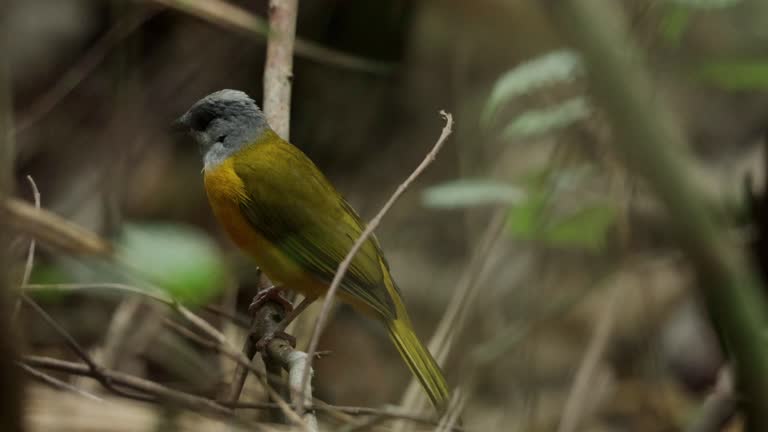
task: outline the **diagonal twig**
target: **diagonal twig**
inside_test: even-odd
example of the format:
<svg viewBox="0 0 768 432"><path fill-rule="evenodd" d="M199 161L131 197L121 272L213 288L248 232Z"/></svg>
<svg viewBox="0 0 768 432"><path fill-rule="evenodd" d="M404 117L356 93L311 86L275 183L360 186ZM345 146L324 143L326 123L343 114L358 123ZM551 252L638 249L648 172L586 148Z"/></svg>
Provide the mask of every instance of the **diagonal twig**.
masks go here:
<svg viewBox="0 0 768 432"><path fill-rule="evenodd" d="M33 270L36 245L36 241L34 237L31 237L24 272L20 286L21 287L26 286L29 282ZM35 206L38 211L41 207L41 196L38 188L33 178L29 175L27 175L27 179L29 182L32 189ZM21 307L21 297L16 302L14 307L12 321L16 321Z"/></svg>
<svg viewBox="0 0 768 432"><path fill-rule="evenodd" d="M153 402L166 401L191 409L218 416L225 416L229 419L233 418L231 409L254 409L259 410L279 407L276 403L264 403L242 402L234 403L227 401L217 401L170 388L146 379L125 373L111 370L105 370L106 375L116 383L155 396ZM377 416L387 419L402 419L425 425L436 425L435 418L407 412L398 409L351 406L338 406L315 401L314 405L308 405L306 409L329 413L344 413L351 416ZM19 365L26 370L45 369L73 375L93 377L93 373L86 364L61 360L49 357L39 356L26 356L19 360ZM463 430L460 426L454 426L452 430L459 432Z"/></svg>
<svg viewBox="0 0 768 432"><path fill-rule="evenodd" d="M248 12L244 9L233 4L220 0L204 0L200 1L180 0L148 0L153 2L185 13L216 24L228 27L248 35L255 36L262 40L268 35L272 37L272 33L277 33L277 37L286 37L282 34L270 29L264 19ZM328 48L307 40L298 39L295 43L295 49L296 55L325 64L377 74L384 74L390 72L394 65L387 62L372 60Z"/></svg>
<svg viewBox="0 0 768 432"><path fill-rule="evenodd" d="M99 402L103 402L103 399L93 394L83 390L71 384L54 377L21 362L17 361L17 365L21 368L28 374L41 382L59 390L69 391L91 400Z"/></svg>
<svg viewBox="0 0 768 432"><path fill-rule="evenodd" d="M227 340L224 335L204 320L176 301L158 289L144 289L122 283L90 283L88 284L31 284L24 287L25 290L55 289L76 291L81 290L109 289L141 295L153 300L164 304L172 308L194 326L215 341L221 351L261 379L265 378L264 374L251 364L249 360ZM287 416L293 418L298 417L285 402L278 400ZM269 386L265 384L266 390L275 397L279 398L276 392Z"/></svg>
<svg viewBox="0 0 768 432"><path fill-rule="evenodd" d="M38 209L26 202L15 198L7 198L4 202L0 201L0 224L5 224L24 234L35 237L37 241L64 251L76 254L98 255L102 256L110 254L112 249L109 242L95 233L80 226L46 209Z"/></svg>
<svg viewBox="0 0 768 432"><path fill-rule="evenodd" d="M471 256L470 261L459 280L450 301L427 346L437 362L442 365L447 358L454 342L457 338L457 329L462 329L471 309L479 295L484 280L493 268L492 261L488 258L501 242L503 236L499 235L505 226L506 218L506 210L498 210L494 213ZM400 401L400 406L405 406L420 411L424 409L428 403L426 396L421 392L419 383L414 376L410 382ZM403 421L394 426L394 432L403 432L408 425Z"/></svg>
<svg viewBox="0 0 768 432"><path fill-rule="evenodd" d="M452 131L453 121L452 115L444 111L440 112L446 123L437 141L431 150L417 167L395 191L382 208L369 223L339 266L327 292L308 348L308 365L301 382L301 389L307 385L314 354L317 350L321 330L325 325L337 290L353 259L363 245L372 234L388 211L402 194L410 185L426 168L435 158L437 154ZM303 404L298 407L302 408Z"/></svg>
<svg viewBox="0 0 768 432"><path fill-rule="evenodd" d="M578 430L583 417L588 414L588 405L595 401L589 396L594 392L591 387L601 359L610 340L618 311L618 306L622 290L620 286L615 286L609 295L610 297L602 309L590 341L577 371L565 405L557 432L574 432Z"/></svg>
<svg viewBox="0 0 768 432"><path fill-rule="evenodd" d="M66 361L47 357L35 356L26 356L21 359L22 363L34 368L42 368L66 373L91 377L101 382L104 377L113 382L153 396L149 401L164 400L192 409L220 416L231 418L232 410L209 399L172 389L157 383L125 373L109 370L104 370L97 373L87 364ZM123 396L134 399L133 395L119 394Z"/></svg>
<svg viewBox="0 0 768 432"><path fill-rule="evenodd" d="M97 364L83 347L77 342L75 338L54 319L38 304L23 292L20 296L22 302L32 309L52 328L62 337L67 345L74 353L78 357L89 367L93 375L104 387L117 394L124 395L124 391L115 387L108 377L104 372L104 368ZM146 398L140 395L131 394L130 397L137 399Z"/></svg>

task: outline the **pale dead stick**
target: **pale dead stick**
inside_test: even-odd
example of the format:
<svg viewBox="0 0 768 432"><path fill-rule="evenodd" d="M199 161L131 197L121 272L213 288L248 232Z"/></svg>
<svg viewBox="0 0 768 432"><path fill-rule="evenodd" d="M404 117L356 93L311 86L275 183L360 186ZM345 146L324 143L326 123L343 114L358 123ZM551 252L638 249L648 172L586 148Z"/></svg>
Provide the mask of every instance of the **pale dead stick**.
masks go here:
<svg viewBox="0 0 768 432"><path fill-rule="evenodd" d="M405 181L401 183L383 207L369 223L339 266L327 292L311 339L308 351L308 363L301 382L301 389L306 387L311 369L313 358L317 349L321 330L325 325L337 290L352 261L357 253L378 226L385 215L401 195L410 185L426 168L434 160L447 138L452 133L453 119L451 114L444 111L439 111L446 122L440 136L430 152ZM301 413L306 400L296 408Z"/></svg>
<svg viewBox="0 0 768 432"><path fill-rule="evenodd" d="M579 425L588 410L588 405L595 402L589 395L595 393L592 387L602 358L611 337L617 314L619 301L623 292L621 285L617 284L612 290L607 301L603 306L587 349L576 373L575 378L564 407L562 416L557 432L574 432L579 430Z"/></svg>
<svg viewBox="0 0 768 432"><path fill-rule="evenodd" d="M172 308L193 325L217 342L221 350L236 361L261 378L261 373L254 367L246 357L229 342L223 334L203 319L193 313L188 309L163 293L158 289L144 289L122 283L88 283L86 284L29 284L23 287L25 291L30 290L55 289L72 291L100 289L109 289L137 294L165 304ZM287 417L299 424L304 424L303 420L289 406L271 387L265 385L266 390L275 397L276 401Z"/></svg>
<svg viewBox="0 0 768 432"><path fill-rule="evenodd" d="M29 282L33 268L36 245L36 239L32 236L30 243L26 260L25 268L21 284L19 290L20 293ZM29 182L33 192L35 207L39 212L41 206L41 196L38 188L33 178L29 175L27 175L27 179ZM20 295L15 304L12 317L12 321L16 321L21 307L21 297Z"/></svg>

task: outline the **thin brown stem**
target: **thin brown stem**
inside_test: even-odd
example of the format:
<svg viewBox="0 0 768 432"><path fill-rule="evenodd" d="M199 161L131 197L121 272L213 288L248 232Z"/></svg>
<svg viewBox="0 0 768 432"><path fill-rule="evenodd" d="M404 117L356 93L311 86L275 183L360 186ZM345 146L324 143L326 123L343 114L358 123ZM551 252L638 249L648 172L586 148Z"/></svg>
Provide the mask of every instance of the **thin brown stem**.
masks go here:
<svg viewBox="0 0 768 432"><path fill-rule="evenodd" d="M224 414L231 417L231 409L255 409L259 410L278 408L279 404L270 402L264 403L216 401L169 388L148 380L128 374L110 370L104 372L116 383L156 396L155 401L163 400L176 403L191 409L203 408L201 410L215 415ZM378 416L389 419L402 419L426 425L436 425L434 418L406 412L396 409L349 406L339 406L317 402L312 405L307 405L305 409L321 412L332 413L342 413L353 416ZM93 373L85 364L38 356L25 356L19 364L26 370L46 369L74 375L93 377ZM453 431L462 431L462 427L453 427Z"/></svg>
<svg viewBox="0 0 768 432"><path fill-rule="evenodd" d="M302 389L307 383L311 370L312 360L316 351L320 336L321 330L325 325L336 293L342 280L355 256L381 222L383 218L401 195L411 184L433 161L452 131L453 119L452 114L440 111L446 123L437 141L431 150L417 167L395 191L382 208L369 223L339 266L328 290L315 326L308 350L308 367L302 380Z"/></svg>
<svg viewBox="0 0 768 432"><path fill-rule="evenodd" d="M0 202L0 225L6 225L18 232L36 238L40 242L68 253L90 255L109 255L111 251L110 243L95 233L63 218L45 209L37 209L32 205L21 200L13 198L8 198Z"/></svg>
<svg viewBox="0 0 768 432"><path fill-rule="evenodd" d="M240 365L258 377L263 378L264 374L255 367L242 353L232 346L222 334L204 320L157 289L144 289L120 283L92 283L90 284L30 284L23 288L27 290L53 289L66 290L80 290L109 289L141 295L164 304L172 308L194 326L216 342L218 349L234 360ZM267 391L274 395L274 390L267 386Z"/></svg>
<svg viewBox="0 0 768 432"><path fill-rule="evenodd" d="M131 375L111 370L104 370L97 373L87 364L66 361L47 357L33 356L26 356L20 361L31 367L57 371L71 374L91 377L103 384L103 377L107 378L110 382L139 391L154 397L149 401L158 400L163 400L192 410L231 418L232 410L211 400L172 389L151 381ZM122 393L116 393L121 396L127 396ZM113 388L106 388L114 393Z"/></svg>
<svg viewBox="0 0 768 432"><path fill-rule="evenodd" d="M298 8L298 0L269 0L269 28L273 31L268 40L263 82L264 91L263 106L264 112L270 126L279 136L288 141L290 137L290 115L294 46Z"/></svg>
<svg viewBox="0 0 768 432"><path fill-rule="evenodd" d="M103 368L95 362L87 351L78 343L74 337L40 306L26 294L22 293L21 298L22 302L36 312L59 336L63 338L66 344L73 352L78 357L91 369L93 377L97 379L102 385L117 394L123 395L124 391L115 387L107 375L105 375ZM138 399L143 397L140 395L130 395L130 397Z"/></svg>
<svg viewBox="0 0 768 432"><path fill-rule="evenodd" d="M618 311L621 292L621 286L613 286L609 300L603 306L590 341L575 376L574 381L565 404L561 420L557 432L574 432L578 430L582 419L588 415L589 407L594 401L590 396L594 393L593 382L601 360L609 343Z"/></svg>
<svg viewBox="0 0 768 432"><path fill-rule="evenodd" d="M30 240L24 272L20 286L20 289L28 284L33 270L36 245L36 241L33 236ZM38 211L41 207L41 195L33 178L28 175L27 178L32 189L35 206ZM13 312L12 322L17 320L21 305L21 296L16 301Z"/></svg>

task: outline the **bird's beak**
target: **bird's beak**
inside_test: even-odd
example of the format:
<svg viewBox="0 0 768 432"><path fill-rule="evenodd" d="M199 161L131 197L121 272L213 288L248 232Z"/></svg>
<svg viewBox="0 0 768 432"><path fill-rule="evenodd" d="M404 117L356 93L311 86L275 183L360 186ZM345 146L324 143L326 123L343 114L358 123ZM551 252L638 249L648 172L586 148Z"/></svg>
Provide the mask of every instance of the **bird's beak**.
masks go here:
<svg viewBox="0 0 768 432"><path fill-rule="evenodd" d="M175 120L171 125L171 131L175 134L179 134L187 132L189 129L188 114L184 114L184 115Z"/></svg>

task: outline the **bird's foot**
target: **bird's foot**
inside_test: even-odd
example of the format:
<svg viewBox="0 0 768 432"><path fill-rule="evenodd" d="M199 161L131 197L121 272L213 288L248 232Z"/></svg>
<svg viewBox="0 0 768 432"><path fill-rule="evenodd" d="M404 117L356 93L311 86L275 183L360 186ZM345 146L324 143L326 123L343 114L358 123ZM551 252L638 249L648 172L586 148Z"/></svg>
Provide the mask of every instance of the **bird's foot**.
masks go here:
<svg viewBox="0 0 768 432"><path fill-rule="evenodd" d="M276 331L270 333L263 337L257 342L255 346L258 351L264 353L271 342L275 339L282 339L286 341L292 348L296 348L296 338L293 336L283 331Z"/></svg>
<svg viewBox="0 0 768 432"><path fill-rule="evenodd" d="M285 313L290 313L293 309L293 304L281 295L282 286L272 286L262 290L253 298L252 302L249 306L248 310L252 314L266 303L270 301L273 301L281 305L284 309Z"/></svg>

